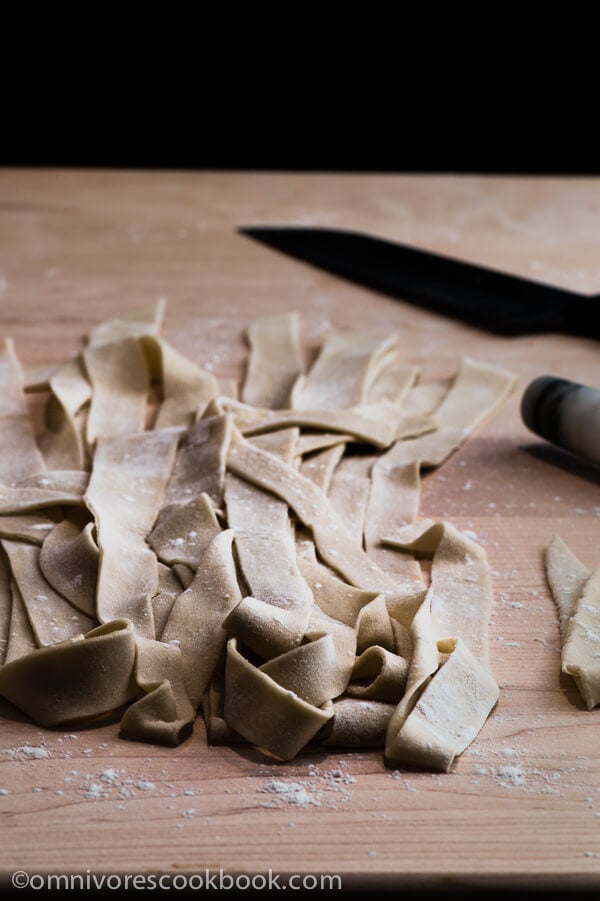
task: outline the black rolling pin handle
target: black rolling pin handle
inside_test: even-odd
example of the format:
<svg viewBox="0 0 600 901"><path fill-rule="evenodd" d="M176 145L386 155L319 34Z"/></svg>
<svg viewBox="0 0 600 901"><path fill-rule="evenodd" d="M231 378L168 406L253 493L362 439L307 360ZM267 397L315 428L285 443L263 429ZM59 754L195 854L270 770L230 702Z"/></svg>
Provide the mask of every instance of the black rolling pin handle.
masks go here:
<svg viewBox="0 0 600 901"><path fill-rule="evenodd" d="M522 418L527 427L543 438L595 464L600 464L600 390L568 380L547 375L537 378L528 385L522 398L521 407Z"/></svg>

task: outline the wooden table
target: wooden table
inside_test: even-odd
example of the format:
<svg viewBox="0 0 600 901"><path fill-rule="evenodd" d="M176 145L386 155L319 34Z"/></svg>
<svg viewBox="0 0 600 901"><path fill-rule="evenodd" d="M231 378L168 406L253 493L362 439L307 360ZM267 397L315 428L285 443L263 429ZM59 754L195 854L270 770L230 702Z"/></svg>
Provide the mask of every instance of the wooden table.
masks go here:
<svg viewBox="0 0 600 901"><path fill-rule="evenodd" d="M4 711L0 768L1 872L195 872L212 871L341 874L345 888L361 880L394 886L528 883L553 886L600 885L600 711L585 711L573 684L559 673L557 618L544 578L541 554L554 533L559 533L590 568L600 566L598 474L539 443L520 423L519 400L530 378L548 372L600 386L598 343L557 335L506 339L495 337L351 285L271 251L235 233L236 225L258 223L308 223L356 228L586 292L600 290L600 180L272 174L4 170L0 174L0 332L13 337L25 367L58 361L79 349L81 336L100 320L161 296L169 298L164 336L179 349L223 377L240 377L246 353L242 331L257 314L296 309L302 312L306 345L314 347L326 329L399 328L406 362L419 364L426 378L452 374L462 353L503 365L519 374L518 388L502 410L424 484L422 514L446 518L475 533L486 548L496 580L490 651L502 698L482 732L449 775L385 770L381 752L305 754L289 764L274 764L248 748L207 747L201 720L191 738L175 750L118 740L116 724L75 734L44 731ZM269 779L303 782L320 804L296 809L263 790ZM103 798L86 797L84 788L110 766L119 771L120 790L109 785ZM5 752L24 745L44 747L50 756L36 760Z"/></svg>

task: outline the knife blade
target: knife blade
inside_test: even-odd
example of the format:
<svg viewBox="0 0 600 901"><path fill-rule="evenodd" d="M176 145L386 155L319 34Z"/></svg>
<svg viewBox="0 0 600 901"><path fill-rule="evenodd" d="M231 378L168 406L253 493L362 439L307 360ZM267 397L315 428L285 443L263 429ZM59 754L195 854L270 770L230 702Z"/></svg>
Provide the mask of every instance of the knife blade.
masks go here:
<svg viewBox="0 0 600 901"><path fill-rule="evenodd" d="M239 232L276 250L367 287L499 334L509 336L554 332L560 332L592 338L600 338L600 295L586 295L359 232L316 227L274 226L242 226Z"/></svg>

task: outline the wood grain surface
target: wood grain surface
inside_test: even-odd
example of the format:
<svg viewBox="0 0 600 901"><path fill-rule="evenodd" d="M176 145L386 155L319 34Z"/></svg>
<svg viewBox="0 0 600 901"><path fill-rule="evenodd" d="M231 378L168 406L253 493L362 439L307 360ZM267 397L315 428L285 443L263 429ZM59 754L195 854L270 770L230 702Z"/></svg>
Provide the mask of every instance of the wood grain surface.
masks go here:
<svg viewBox="0 0 600 901"><path fill-rule="evenodd" d="M310 351L328 329L399 328L405 362L420 365L425 379L452 374L463 352L517 372L518 387L504 407L449 462L425 479L421 513L450 520L475 533L487 551L494 575L495 601L491 631L492 664L501 689L499 705L476 740L449 775L385 769L381 751L356 753L312 751L287 764L275 764L248 747L207 747L201 719L191 738L175 750L118 740L118 723L73 734L41 730L6 708L1 719L0 790L0 872L6 877L19 868L34 873L200 872L206 868L251 873L340 874L347 888L359 879L394 886L528 883L554 886L600 885L600 710L586 711L571 680L560 676L557 619L544 577L542 551L558 532L589 567L600 566L598 473L537 440L520 422L519 399L529 380L546 372L600 386L598 342L557 335L499 338L359 288L269 250L234 232L238 225L300 223L355 228L582 291L600 291L600 180L584 180L276 174L4 170L0 174L0 335L12 336L26 368L59 361L79 349L82 335L100 320L161 296L169 298L164 335L175 347L223 377L242 377L246 350L242 331L257 314L297 309L303 314L303 340ZM272 779L302 783L318 804L297 808L263 789ZM15 748L41 745L49 756L33 760ZM98 775L109 767L117 771L116 784L103 782Z"/></svg>

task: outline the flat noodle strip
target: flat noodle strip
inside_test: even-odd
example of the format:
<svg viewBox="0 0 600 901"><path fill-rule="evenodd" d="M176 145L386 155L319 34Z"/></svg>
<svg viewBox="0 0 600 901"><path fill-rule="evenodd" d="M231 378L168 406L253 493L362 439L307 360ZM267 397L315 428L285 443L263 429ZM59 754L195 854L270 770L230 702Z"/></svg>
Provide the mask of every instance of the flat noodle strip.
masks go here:
<svg viewBox="0 0 600 901"><path fill-rule="evenodd" d="M304 578L312 591L315 604L326 614L337 620L355 628L361 610L378 596L376 593L362 590L354 587L336 577L332 571L317 560L313 542L309 539L303 539L296 542L297 563Z"/></svg>
<svg viewBox="0 0 600 901"><path fill-rule="evenodd" d="M343 458L333 473L330 484L327 491L329 500L334 510L348 525L348 530L357 544L362 545L364 526L370 491L370 472L377 457L370 455L356 455Z"/></svg>
<svg viewBox="0 0 600 901"><path fill-rule="evenodd" d="M184 679L189 700L195 711L207 689L216 667L224 653L227 637L223 624L227 616L241 600L232 551L233 532L228 530L218 534L207 549L201 561L196 575L187 590L180 594L173 606L162 636L162 641L176 643L182 654Z"/></svg>
<svg viewBox="0 0 600 901"><path fill-rule="evenodd" d="M6 657L9 641L12 600L9 569L5 563L3 556L0 556L0 668L4 662Z"/></svg>
<svg viewBox="0 0 600 901"><path fill-rule="evenodd" d="M91 400L92 389L84 373L81 357L77 357L64 364L51 376L49 386L51 394L46 410L46 423L47 429L43 436L41 444L46 465L50 469L82 470L87 468L85 444L77 415L83 406Z"/></svg>
<svg viewBox="0 0 600 901"><path fill-rule="evenodd" d="M321 409L330 411L347 409L365 403L370 388L381 372L396 347L398 339L398 334L386 332L372 335L337 333L328 336L325 340L316 361L305 378L300 378L293 390L291 406L297 410Z"/></svg>
<svg viewBox="0 0 600 901"><path fill-rule="evenodd" d="M245 580L254 597L277 607L292 608L306 615L305 626L308 619L308 609L312 603L312 595L298 568L288 508L287 504L266 491L235 476L227 475L225 496L228 523L235 533L235 544L241 569ZM297 435L295 430L278 433L275 442L270 442L273 453L267 455L287 466L284 460L291 460ZM263 454L268 453L254 445L256 452ZM273 558L279 562L275 568L272 564Z"/></svg>
<svg viewBox="0 0 600 901"><path fill-rule="evenodd" d="M296 448L296 452L298 456L303 456L310 453L340 444L344 444L353 440L351 436L337 433L317 432L312 433L307 431L299 436Z"/></svg>
<svg viewBox="0 0 600 901"><path fill-rule="evenodd" d="M297 313L287 313L259 318L252 323L247 332L250 350L245 381L242 396L245 403L272 409L279 409L288 406L289 396L295 381L304 369L299 337L299 317Z"/></svg>
<svg viewBox="0 0 600 901"><path fill-rule="evenodd" d="M165 315L166 301L163 297L158 300L101 323L92 330L89 335L89 346L94 347L106 344L111 344L127 338L136 338L146 335L157 335Z"/></svg>
<svg viewBox="0 0 600 901"><path fill-rule="evenodd" d="M406 528L402 547L432 553L433 559L430 588L410 627L414 650L410 666L406 691L391 720L386 741L386 759L393 763L403 763L447 770L478 733L498 698L498 688L489 667L487 632L492 600L491 580L484 550L447 523L433 524L424 523ZM439 670L436 649L450 654Z"/></svg>
<svg viewBox="0 0 600 901"><path fill-rule="evenodd" d="M0 515L28 513L38 510L60 506L83 506L84 501L81 493L76 494L66 491L38 488L13 488L0 485Z"/></svg>
<svg viewBox="0 0 600 901"><path fill-rule="evenodd" d="M488 627L493 596L490 568L483 548L449 523L433 523L426 520L400 530L397 536L383 538L384 543L404 549L433 556L429 597L431 605L432 627L437 641L449 637L461 637L473 655L485 665L489 665Z"/></svg>
<svg viewBox="0 0 600 901"><path fill-rule="evenodd" d="M17 585L26 608L29 619L39 646L52 645L89 631L98 624L95 619L80 612L55 591L45 578L39 566L40 549L34 545L18 542L3 540L2 545L8 557L14 580Z"/></svg>
<svg viewBox="0 0 600 901"><path fill-rule="evenodd" d="M344 524L332 509L325 495L311 482L275 456L252 446L234 432L228 455L228 466L232 472L273 493L288 503L302 523L313 532L316 546L323 560L340 573L354 586L368 590L393 591L397 588L396 583L384 573L369 559L360 546L355 545Z"/></svg>
<svg viewBox="0 0 600 901"><path fill-rule="evenodd" d="M392 363L381 370L379 374L369 388L366 403L376 403L383 400L390 401L398 408L403 407L407 396L414 384L420 371L415 367L408 368L399 363Z"/></svg>
<svg viewBox="0 0 600 901"><path fill-rule="evenodd" d="M0 538L6 538L24 541L29 541L35 544L41 545L47 535L56 525L54 520L42 513L37 514L10 515L0 516Z"/></svg>
<svg viewBox="0 0 600 901"><path fill-rule="evenodd" d="M47 471L30 476L19 481L15 487L22 488L39 488L49 492L63 492L74 495L83 495L89 483L90 474L86 471L72 470L47 470Z"/></svg>
<svg viewBox="0 0 600 901"><path fill-rule="evenodd" d="M195 712L188 699L185 688L182 655L177 647L148 639L137 637L134 679L138 686L145 694L125 711L121 720L120 736L127 739L175 746L191 734Z"/></svg>
<svg viewBox="0 0 600 901"><path fill-rule="evenodd" d="M23 599L14 579L11 583L11 594L12 600L9 630L8 646L5 658L5 664L30 654L38 649L38 644L29 620Z"/></svg>
<svg viewBox="0 0 600 901"><path fill-rule="evenodd" d="M319 706L343 693L348 683L349 674L340 668L340 663L331 634L326 634L293 649L261 665L259 669L280 685L310 704Z"/></svg>
<svg viewBox="0 0 600 901"><path fill-rule="evenodd" d="M22 370L14 350L14 344L10 338L0 342L0 484L11 485L27 475L44 470L44 461L36 444L32 426L26 407L23 387L24 379Z"/></svg>
<svg viewBox="0 0 600 901"><path fill-rule="evenodd" d="M308 623L312 601L312 594L298 567L288 507L284 501L236 476L228 474L225 495L228 522L235 534L235 544L241 571L253 597L244 599L228 619L228 627L234 635L240 634L259 653L268 658L281 653L300 643ZM281 461L292 460L297 436L297 430L288 430L253 440L274 451L269 456ZM262 606L261 602L274 608L270 610ZM277 559L278 565L273 567L273 559ZM268 453L254 444L257 450Z"/></svg>
<svg viewBox="0 0 600 901"><path fill-rule="evenodd" d="M343 698L334 702L332 706L332 718L323 729L320 738L323 744L327 746L345 748L383 748L387 729L395 708L393 704L370 700L359 700L351 698Z"/></svg>
<svg viewBox="0 0 600 901"><path fill-rule="evenodd" d="M133 338L126 338L115 343L96 345L87 348L83 354L84 363L93 391L87 426L86 441L92 447L98 438L105 439L143 431L146 417L146 407L150 384L148 368L142 351L137 340Z"/></svg>
<svg viewBox="0 0 600 901"><path fill-rule="evenodd" d="M434 414L438 427L436 432L397 443L374 464L371 474L372 484L366 520L365 535L367 550L383 569L394 571L398 565L406 566L405 562L396 560L391 553L380 547L381 535L414 520L418 514L420 490L420 470L422 466L436 466L441 464L467 437L480 421L492 411L509 393L515 382L515 377L510 373L463 358L455 380Z"/></svg>
<svg viewBox="0 0 600 901"><path fill-rule="evenodd" d="M229 726L249 741L283 760L292 760L316 734L332 715L332 710L323 710L307 703L278 684L250 663L239 651L235 639L230 639L227 646L226 680L224 708L224 718Z"/></svg>
<svg viewBox="0 0 600 901"><path fill-rule="evenodd" d="M491 672L473 657L462 639L458 639L452 652L440 670L424 689L399 732L394 734L390 724L386 746L386 760L395 764L401 763L448 772L457 756L461 754L476 737L497 701L499 692Z"/></svg>
<svg viewBox="0 0 600 901"><path fill-rule="evenodd" d="M159 381L162 402L155 423L155 429L176 426L190 427L195 421L199 410L203 410L210 400L218 395L218 382L211 374L197 366L162 339L151 336L141 337L140 344L145 354L152 376Z"/></svg>
<svg viewBox="0 0 600 901"><path fill-rule="evenodd" d="M55 525L44 541L39 559L39 566L49 584L79 610L87 615L95 618L99 559L99 551L92 535L94 524L90 522L82 528L66 519Z"/></svg>
<svg viewBox="0 0 600 901"><path fill-rule="evenodd" d="M131 618L138 635L154 638L154 628L151 598L158 592L158 568L155 553L146 545L145 538L155 521L174 462L177 437L177 431L161 430L122 437L107 441L100 439L97 444L92 475L86 495L86 503L95 518L100 557L97 599L97 616L102 623L121 618Z"/></svg>
<svg viewBox="0 0 600 901"><path fill-rule="evenodd" d="M204 493L208 494L217 505L222 503L225 478L225 461L230 438L231 422L227 415L215 415L201 420L183 434L179 440L174 466L165 491L164 503L157 525L163 525L167 517L177 509Z"/></svg>
<svg viewBox="0 0 600 901"><path fill-rule="evenodd" d="M155 527L147 540L161 561L168 565L183 564L195 571L207 547L221 530L217 520L213 505L208 495L202 492L199 497L176 509L167 515L160 517L160 524Z"/></svg>
<svg viewBox="0 0 600 901"><path fill-rule="evenodd" d="M235 424L246 437L292 427L339 432L345 436L345 440L354 440L381 448L387 448L396 440L418 436L431 431L436 427L434 420L428 416L398 413L393 406L386 402L337 411L315 410L292 410L270 411L248 406L221 396L219 401L224 409L232 414ZM327 438L327 445L333 443Z"/></svg>
<svg viewBox="0 0 600 901"><path fill-rule="evenodd" d="M132 624L126 620L118 620L94 629L81 639L46 647L11 661L0 668L0 694L42 726L54 727L66 724L82 724L104 714L112 713L133 699L138 690L132 677L136 650Z"/></svg>
<svg viewBox="0 0 600 901"><path fill-rule="evenodd" d="M302 475L310 480L325 493L327 493L334 473L343 455L345 449L344 445L338 445L333 447L320 451L303 460L300 466L300 471Z"/></svg>
<svg viewBox="0 0 600 901"><path fill-rule="evenodd" d="M182 584L177 576L171 568L160 563L158 564L159 584L159 590L157 594L153 596L151 601L152 605L155 627L155 632L157 640L161 639L164 628L169 617L175 601L182 591Z"/></svg>

